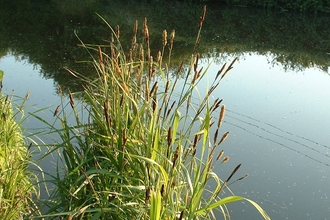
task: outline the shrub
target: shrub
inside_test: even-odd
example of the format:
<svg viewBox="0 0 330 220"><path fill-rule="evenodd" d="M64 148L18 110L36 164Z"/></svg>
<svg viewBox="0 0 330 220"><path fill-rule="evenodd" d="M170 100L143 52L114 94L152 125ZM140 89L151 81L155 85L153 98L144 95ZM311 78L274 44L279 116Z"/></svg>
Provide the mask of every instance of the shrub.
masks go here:
<svg viewBox="0 0 330 220"><path fill-rule="evenodd" d="M70 73L85 81L85 89L81 93L69 94L68 103L60 89L63 100L53 113L63 126L58 128L46 122L61 138L61 142L52 148L50 152L58 151L60 159L64 165L64 174L54 176L55 191L50 201L48 213L42 216L51 218L67 216L70 220L75 217L82 219L206 219L213 218L217 209L225 218L230 215L225 204L245 199L255 206L265 219L269 219L268 215L253 201L234 195L223 197L223 192L227 190L227 184L239 168L240 164L235 167L229 177L222 179L213 171L213 167L223 164L229 160L218 148L228 136L228 132L220 135L220 129L225 113L225 107L218 98L211 104L209 98L233 65L236 59L227 67L226 63L215 77L205 97L201 98L197 106L190 101L198 91L196 86L208 71L199 67L199 55L196 51L200 40L200 34L206 11L205 6L199 22L199 31L191 58L187 61L183 61L178 68L171 67L171 59L175 35L174 29L167 37L167 30L163 31L162 49L153 57L149 43L150 37L146 18L143 24L143 35L139 44L138 25L136 21L131 47L128 52L124 52L120 43L120 29L117 25L114 31L106 22L112 32L112 36L108 45L95 45L81 44L92 54L98 54L92 61L99 78L89 79L72 70L68 69ZM69 102L72 109L76 124L71 126L66 112ZM73 96L80 96L81 103L75 103ZM217 128L215 134L210 134L212 125ZM214 188L209 189L211 181L215 183ZM219 115L217 121L213 114Z"/></svg>

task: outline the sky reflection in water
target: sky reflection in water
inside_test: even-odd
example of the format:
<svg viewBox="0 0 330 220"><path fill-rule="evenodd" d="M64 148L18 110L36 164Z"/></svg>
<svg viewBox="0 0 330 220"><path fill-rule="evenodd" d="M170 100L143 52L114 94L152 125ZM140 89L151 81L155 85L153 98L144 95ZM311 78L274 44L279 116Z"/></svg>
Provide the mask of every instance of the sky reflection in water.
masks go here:
<svg viewBox="0 0 330 220"><path fill-rule="evenodd" d="M284 72L281 66L270 66L265 56L253 55L246 55L244 60L238 61L214 94L220 98L224 99L223 103L228 107L222 132L230 131L229 137L222 147L231 158L231 168L242 162L242 167L236 177L238 178L246 173L250 174L249 178L234 184L230 187L238 196L242 194L259 202L273 219L327 219L330 215L329 201L330 141L329 135L330 121L329 113L330 105L330 78L327 73L313 68L302 71L288 71ZM240 219L244 216L254 219L260 218L250 205L242 206L234 204L228 207L233 210L231 218ZM220 67L211 63L209 81L212 81ZM206 87L200 85L200 90ZM205 79L204 85L208 84Z"/></svg>

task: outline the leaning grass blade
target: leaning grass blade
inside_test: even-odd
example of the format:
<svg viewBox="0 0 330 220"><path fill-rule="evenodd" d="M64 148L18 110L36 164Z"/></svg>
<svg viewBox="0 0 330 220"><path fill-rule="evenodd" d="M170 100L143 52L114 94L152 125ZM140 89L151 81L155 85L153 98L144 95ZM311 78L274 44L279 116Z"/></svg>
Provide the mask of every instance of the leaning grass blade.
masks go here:
<svg viewBox="0 0 330 220"><path fill-rule="evenodd" d="M159 164L157 163L153 160L146 157L141 156L137 155L130 154L128 155L132 158L136 158L146 162L150 164L154 165L159 168L160 172L162 175L164 182L166 182L170 179L168 179L168 174L164 168Z"/></svg>
<svg viewBox="0 0 330 220"><path fill-rule="evenodd" d="M224 198L223 198L216 202L206 207L201 209L196 212L198 214L204 215L209 211L218 207L221 206L231 203L240 201L245 200L252 204L258 211L263 217L264 219L269 220L270 220L270 218L266 212L255 202L249 199L239 196L229 196Z"/></svg>
<svg viewBox="0 0 330 220"><path fill-rule="evenodd" d="M150 213L150 219L157 220L161 219L160 212L161 214L161 207L162 205L160 192L158 190L156 191L152 191L151 195L151 199L150 204L151 202Z"/></svg>

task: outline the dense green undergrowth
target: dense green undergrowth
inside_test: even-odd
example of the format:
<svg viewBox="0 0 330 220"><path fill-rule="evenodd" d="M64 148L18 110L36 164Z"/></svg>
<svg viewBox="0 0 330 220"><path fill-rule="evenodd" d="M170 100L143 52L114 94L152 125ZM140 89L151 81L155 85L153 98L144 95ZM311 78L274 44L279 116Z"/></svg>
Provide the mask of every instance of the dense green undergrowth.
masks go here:
<svg viewBox="0 0 330 220"><path fill-rule="evenodd" d="M35 175L28 171L28 167L30 163L30 154L27 149L20 125L20 124L24 117L18 117L22 112L19 107L15 113L13 110L12 101L12 97L4 96L0 91L0 219L6 220L17 219L22 219L30 214L35 208L33 201L33 196L37 194L37 191Z"/></svg>

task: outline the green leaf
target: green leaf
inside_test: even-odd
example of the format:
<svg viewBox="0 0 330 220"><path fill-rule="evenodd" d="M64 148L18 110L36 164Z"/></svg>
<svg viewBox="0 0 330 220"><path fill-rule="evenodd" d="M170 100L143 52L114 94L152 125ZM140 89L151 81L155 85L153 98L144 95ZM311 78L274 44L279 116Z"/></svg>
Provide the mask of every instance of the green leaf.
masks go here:
<svg viewBox="0 0 330 220"><path fill-rule="evenodd" d="M150 219L157 220L161 219L160 218L161 208L161 195L159 191L157 190L156 192L154 191L151 192L151 200L150 215Z"/></svg>
<svg viewBox="0 0 330 220"><path fill-rule="evenodd" d="M4 73L4 71L0 70L0 81L4 80L3 79Z"/></svg>
<svg viewBox="0 0 330 220"><path fill-rule="evenodd" d="M229 196L227 197L222 199L214 203L213 203L206 207L201 209L196 212L198 214L204 215L209 211L220 206L228 204L234 202L245 200L251 203L258 211L263 217L264 219L269 220L270 220L270 218L266 212L255 202L249 199L239 196Z"/></svg>

